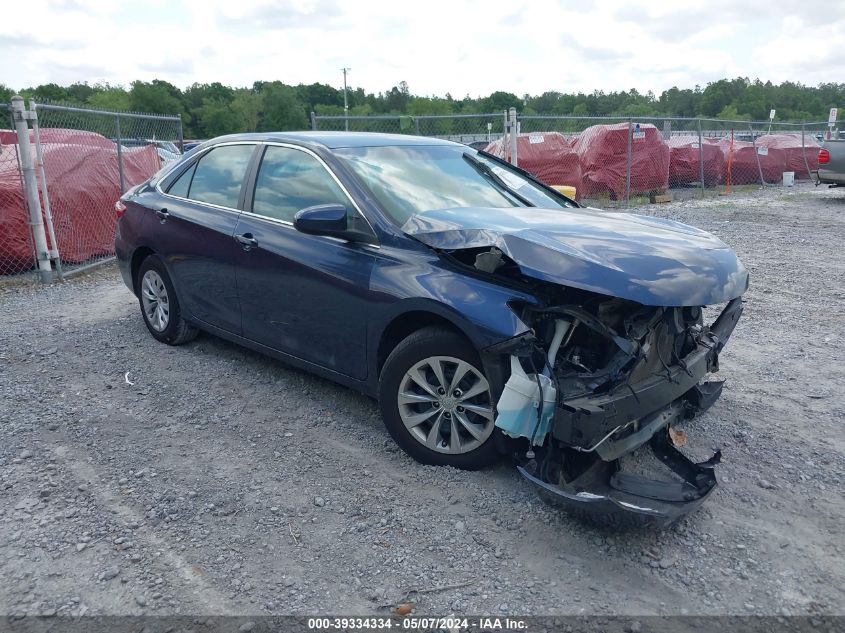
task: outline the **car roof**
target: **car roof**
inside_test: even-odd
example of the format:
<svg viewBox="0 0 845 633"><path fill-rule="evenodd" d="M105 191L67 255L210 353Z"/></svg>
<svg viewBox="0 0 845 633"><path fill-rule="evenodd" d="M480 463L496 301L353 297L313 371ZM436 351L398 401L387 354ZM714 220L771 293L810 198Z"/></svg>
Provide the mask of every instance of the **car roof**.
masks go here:
<svg viewBox="0 0 845 633"><path fill-rule="evenodd" d="M411 135L362 132L301 131L297 132L272 132L236 134L212 139L209 144L242 140L283 141L302 143L320 144L331 149L351 147L406 146L460 145L451 141L430 137L424 137Z"/></svg>

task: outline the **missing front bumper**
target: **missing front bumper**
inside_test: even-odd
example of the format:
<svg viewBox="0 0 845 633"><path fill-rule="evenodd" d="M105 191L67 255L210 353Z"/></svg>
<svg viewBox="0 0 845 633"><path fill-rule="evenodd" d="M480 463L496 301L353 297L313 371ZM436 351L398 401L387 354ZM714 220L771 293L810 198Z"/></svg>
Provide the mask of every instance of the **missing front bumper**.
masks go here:
<svg viewBox="0 0 845 633"><path fill-rule="evenodd" d="M720 461L722 455L717 451L707 462L693 463L671 444L666 430L655 434L648 444L655 457L676 476L670 480L650 479L620 470L618 461L609 462L598 460L576 479L565 484L550 483L550 472L541 472L541 466L535 459L518 466L519 472L538 489L540 496L549 502L609 524L666 527L693 511L713 492L717 485L714 468Z"/></svg>
<svg viewBox="0 0 845 633"><path fill-rule="evenodd" d="M657 430L671 422L673 417L690 417L709 408L721 394L721 382L708 383L704 381L708 374L718 370L718 356L734 329L743 309L742 300L738 298L729 303L711 327L701 337L698 346L679 363L665 367L666 371L638 384L624 384L608 393L597 396L592 394L562 400L556 409L551 435L563 445L590 452L594 449L604 461L611 461L645 443ZM685 412L675 410L682 404L689 409Z"/></svg>

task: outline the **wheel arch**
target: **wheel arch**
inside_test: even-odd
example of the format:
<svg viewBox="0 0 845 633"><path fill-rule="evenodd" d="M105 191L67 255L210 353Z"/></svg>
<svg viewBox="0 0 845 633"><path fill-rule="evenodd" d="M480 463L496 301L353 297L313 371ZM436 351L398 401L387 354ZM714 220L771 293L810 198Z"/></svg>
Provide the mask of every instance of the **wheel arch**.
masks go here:
<svg viewBox="0 0 845 633"><path fill-rule="evenodd" d="M413 300L405 310L393 315L381 329L379 337L374 347L371 366L374 389L378 384L384 364L390 354L403 339L415 332L426 327L436 326L457 333L468 341L478 354L495 399L500 395L507 377L507 368L501 359L482 353L482 349L491 342L480 334L472 323L443 305L436 302L427 301L421 304Z"/></svg>
<svg viewBox="0 0 845 633"><path fill-rule="evenodd" d="M138 272L143 261L148 257L155 254L153 250L147 246L140 246L133 252L130 264L131 277L133 290L136 296L139 294L138 282Z"/></svg>
<svg viewBox="0 0 845 633"><path fill-rule="evenodd" d="M426 327L438 327L455 332L472 344L472 340L465 331L454 322L439 313L424 309L414 309L395 316L384 328L379 339L376 352L376 375L380 376L385 362L390 354L397 345L408 336Z"/></svg>

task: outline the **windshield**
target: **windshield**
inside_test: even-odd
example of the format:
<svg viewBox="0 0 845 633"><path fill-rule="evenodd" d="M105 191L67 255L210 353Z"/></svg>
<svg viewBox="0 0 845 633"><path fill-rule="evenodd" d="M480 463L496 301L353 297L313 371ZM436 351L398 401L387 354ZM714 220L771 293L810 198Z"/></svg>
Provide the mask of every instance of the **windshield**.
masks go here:
<svg viewBox="0 0 845 633"><path fill-rule="evenodd" d="M400 226L417 213L439 209L469 207L492 207L497 208L535 206L550 208L561 208L568 205L510 168L486 157L468 147L441 145L437 146L390 146L339 148L334 151L360 178L394 223Z"/></svg>

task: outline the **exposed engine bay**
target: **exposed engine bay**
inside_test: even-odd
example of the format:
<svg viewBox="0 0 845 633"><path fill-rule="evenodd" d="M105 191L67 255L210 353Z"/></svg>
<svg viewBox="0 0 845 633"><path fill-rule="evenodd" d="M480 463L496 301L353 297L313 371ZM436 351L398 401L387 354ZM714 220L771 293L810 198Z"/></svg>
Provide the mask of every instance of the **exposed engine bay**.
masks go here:
<svg viewBox="0 0 845 633"><path fill-rule="evenodd" d="M721 458L718 451L707 461L693 464L670 440L669 428L708 409L719 397L724 382L707 379L718 370L718 355L731 334L743 308L740 297L729 301L713 324L705 325L702 306L653 306L527 278L496 248L452 252L449 256L481 272L528 285L542 303L513 306L530 331L484 350L509 365L511 371L497 404L496 426L515 442L519 470L548 500L591 513L614 517L615 521L670 524L700 504L716 486L714 468ZM621 458L639 450L650 450L669 476L652 479L624 471Z"/></svg>

